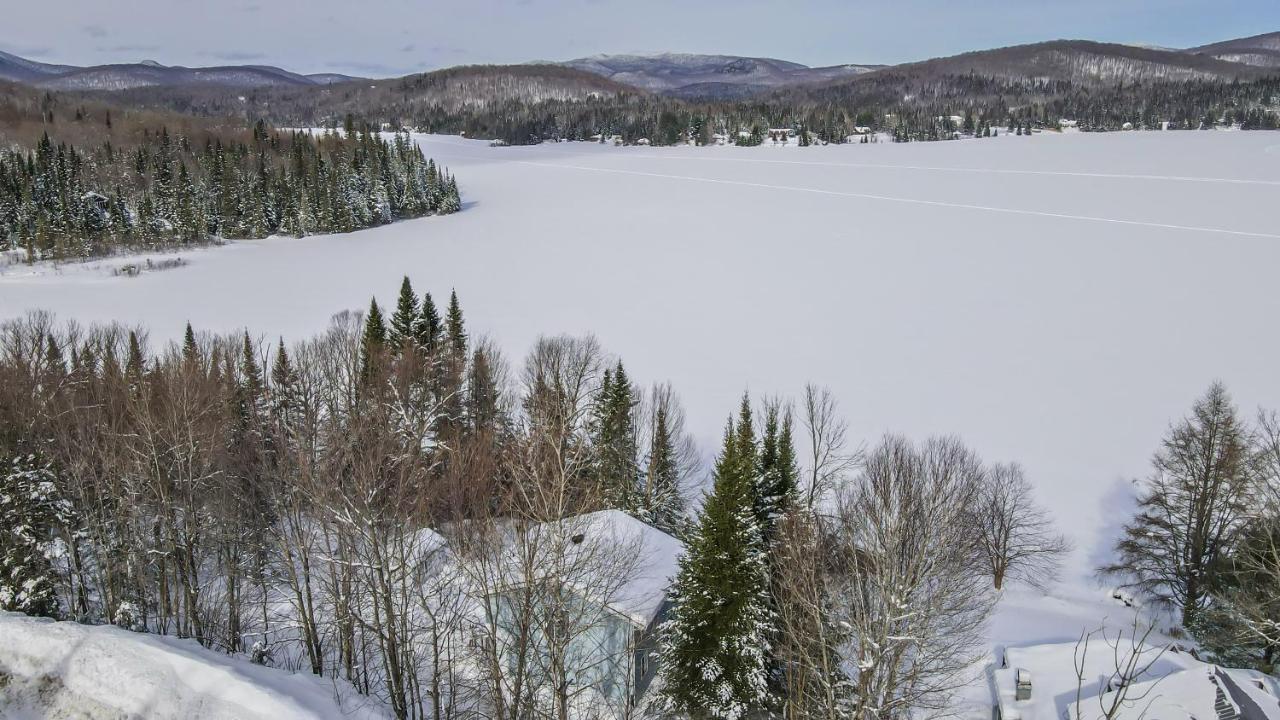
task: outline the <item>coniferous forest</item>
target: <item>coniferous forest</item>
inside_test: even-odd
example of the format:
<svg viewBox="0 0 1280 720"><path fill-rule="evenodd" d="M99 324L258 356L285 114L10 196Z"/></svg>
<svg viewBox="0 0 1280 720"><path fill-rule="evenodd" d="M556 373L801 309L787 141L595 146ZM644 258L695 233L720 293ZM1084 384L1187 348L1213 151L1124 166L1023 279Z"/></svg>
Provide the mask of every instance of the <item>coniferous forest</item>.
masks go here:
<svg viewBox="0 0 1280 720"><path fill-rule="evenodd" d="M11 149L0 153L0 235L11 249L23 249L28 260L88 257L114 252L207 243L212 240L352 231L407 218L456 212L462 207L457 182L402 133L388 139L367 128L349 124L345 133L279 132L259 122L247 133L206 136L201 144L164 128L146 129L128 146L113 145L109 140L89 147L54 142L46 131L32 150Z"/></svg>

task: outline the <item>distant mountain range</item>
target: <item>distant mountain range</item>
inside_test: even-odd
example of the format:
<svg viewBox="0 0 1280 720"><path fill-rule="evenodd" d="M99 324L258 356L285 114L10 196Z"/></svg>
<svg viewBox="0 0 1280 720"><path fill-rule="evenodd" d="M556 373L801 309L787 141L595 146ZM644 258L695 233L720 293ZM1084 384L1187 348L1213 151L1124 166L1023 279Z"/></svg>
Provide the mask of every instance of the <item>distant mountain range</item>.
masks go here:
<svg viewBox="0 0 1280 720"><path fill-rule="evenodd" d="M1186 52L1210 56L1220 60L1271 68L1280 68L1280 32L1276 32L1239 39L1226 41L1191 49Z"/></svg>
<svg viewBox="0 0 1280 720"><path fill-rule="evenodd" d="M489 107L502 102L570 101L621 93L699 101L730 101L781 93L799 93L814 99L847 96L858 87L875 87L891 98L895 84L903 91L937 79L978 76L1016 82L1027 80L1066 81L1083 87L1135 82L1206 80L1249 80L1280 74L1280 31L1187 49L1172 49L1077 40L1060 40L979 51L897 65L850 64L816 68L780 59L709 54L601 55L556 63L459 67L389 79L367 80L339 74L299 74L273 66L243 65L189 68L148 61L85 67L43 63L0 52L0 79L48 90L94 94L117 104L207 114L260 113L285 106L293 119L378 109L403 115L427 107Z"/></svg>
<svg viewBox="0 0 1280 720"><path fill-rule="evenodd" d="M1086 85L1161 80L1249 79L1275 73L1274 69L1265 65L1227 58L1231 53L1226 51L1176 50L1078 40L1060 40L966 53L954 56L894 66L881 72L933 76L973 74L986 77L1064 80ZM1280 32L1266 36L1280 42ZM1242 41L1228 41L1224 46Z"/></svg>
<svg viewBox="0 0 1280 720"><path fill-rule="evenodd" d="M115 91L146 87L185 86L209 86L243 88L326 85L358 79L350 76L329 73L308 75L297 74L273 66L241 65L190 68L178 66L166 66L151 60L139 62L84 67L43 63L0 52L0 80L7 80L55 90L100 90Z"/></svg>
<svg viewBox="0 0 1280 720"><path fill-rule="evenodd" d="M867 73L884 66L855 64L816 68L778 59L719 55L664 53L655 55L600 55L568 61L560 64L598 75L647 91L675 96L692 97L739 97L781 87L830 81Z"/></svg>

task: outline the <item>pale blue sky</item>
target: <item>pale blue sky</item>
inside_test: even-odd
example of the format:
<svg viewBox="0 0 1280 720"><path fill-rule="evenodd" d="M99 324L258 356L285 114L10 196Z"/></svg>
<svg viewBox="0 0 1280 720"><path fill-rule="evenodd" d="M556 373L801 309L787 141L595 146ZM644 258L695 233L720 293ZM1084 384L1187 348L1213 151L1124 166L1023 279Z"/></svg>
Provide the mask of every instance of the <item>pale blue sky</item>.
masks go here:
<svg viewBox="0 0 1280 720"><path fill-rule="evenodd" d="M155 59L166 64L205 65L240 63L274 64L302 72L343 72L371 76L388 76L459 64L562 60L604 52L704 52L776 57L814 65L849 63L894 63L1039 40L1073 38L1179 47L1280 30L1280 0L881 0L873 3L860 0L703 0L453 0L117 0L1 0L0 49L47 62L90 64Z"/></svg>

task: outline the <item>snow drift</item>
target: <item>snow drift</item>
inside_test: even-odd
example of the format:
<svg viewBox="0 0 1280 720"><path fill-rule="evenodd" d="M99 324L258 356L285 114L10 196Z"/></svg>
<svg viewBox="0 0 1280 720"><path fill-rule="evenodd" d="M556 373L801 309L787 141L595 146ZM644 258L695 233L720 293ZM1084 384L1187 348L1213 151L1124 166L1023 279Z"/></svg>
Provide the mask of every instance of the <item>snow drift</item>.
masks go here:
<svg viewBox="0 0 1280 720"><path fill-rule="evenodd" d="M89 626L0 612L0 716L7 718L94 718L98 717L199 718L205 720L382 718L383 713L342 683L255 665L246 660L205 649L194 641L134 633L111 626Z"/></svg>

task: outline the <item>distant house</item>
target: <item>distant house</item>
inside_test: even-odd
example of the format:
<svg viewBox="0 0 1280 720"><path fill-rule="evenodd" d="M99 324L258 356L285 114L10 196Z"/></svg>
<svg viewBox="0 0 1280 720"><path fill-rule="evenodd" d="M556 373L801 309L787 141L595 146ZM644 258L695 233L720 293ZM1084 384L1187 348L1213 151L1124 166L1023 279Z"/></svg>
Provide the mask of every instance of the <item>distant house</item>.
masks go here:
<svg viewBox="0 0 1280 720"><path fill-rule="evenodd" d="M1059 120L1059 127L1064 129L1071 128L1078 128L1078 120L1063 118Z"/></svg>
<svg viewBox="0 0 1280 720"><path fill-rule="evenodd" d="M789 142L795 134L794 129L788 128L771 128L766 132L771 142L785 144Z"/></svg>

